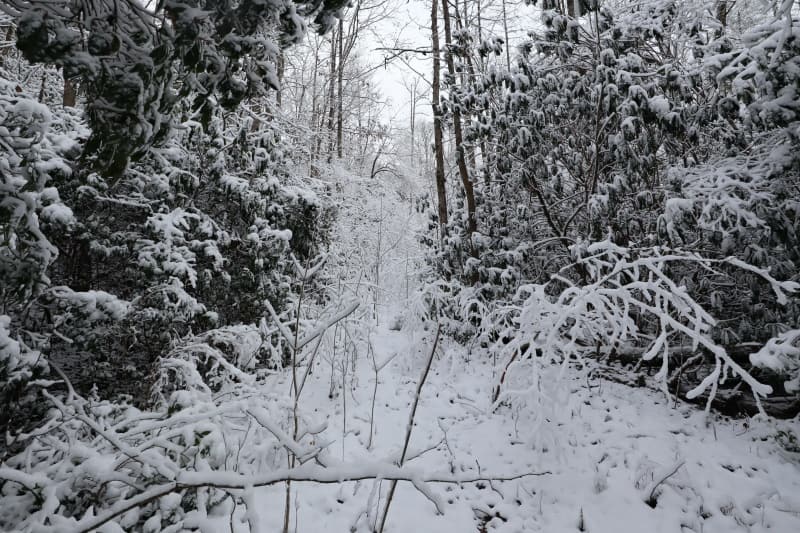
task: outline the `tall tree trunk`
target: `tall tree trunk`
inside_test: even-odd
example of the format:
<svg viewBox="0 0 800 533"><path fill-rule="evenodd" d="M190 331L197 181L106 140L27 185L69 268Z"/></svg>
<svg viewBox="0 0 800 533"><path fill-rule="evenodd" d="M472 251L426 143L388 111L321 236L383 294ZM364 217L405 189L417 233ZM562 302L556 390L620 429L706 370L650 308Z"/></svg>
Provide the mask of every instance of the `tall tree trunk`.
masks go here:
<svg viewBox="0 0 800 533"><path fill-rule="evenodd" d="M721 37L724 33L727 27L727 20L729 12L728 4L728 0L718 0L715 7L716 13L716 17L720 23L721 27L716 31L717 37Z"/></svg>
<svg viewBox="0 0 800 533"><path fill-rule="evenodd" d="M462 85L472 84L477 79L472 57L469 51L464 55L464 62L466 66L466 70L462 70L461 75ZM458 5L455 6L456 24L457 29L463 30L468 28L469 20L468 7L467 0L463 1L463 13L459 13ZM467 143L465 147L467 166L473 176L477 168L477 164L475 147L471 143ZM470 123L470 117L469 115L463 119L465 123Z"/></svg>
<svg viewBox="0 0 800 533"><path fill-rule="evenodd" d="M414 92L411 98L411 163L414 164L414 145L416 142L414 135L414 126L417 120L417 101L416 103L417 95L417 87L415 84L414 88Z"/></svg>
<svg viewBox="0 0 800 533"><path fill-rule="evenodd" d="M48 75L48 71L45 69L42 73L42 77L40 87L40 89L38 97L38 102L43 103L44 102L46 81Z"/></svg>
<svg viewBox="0 0 800 533"><path fill-rule="evenodd" d="M328 163L332 163L334 144L334 137L335 101L336 61L337 57L336 34L331 35L331 45L329 81L328 135L328 155L327 159Z"/></svg>
<svg viewBox="0 0 800 533"><path fill-rule="evenodd" d="M320 136L321 132L319 126L320 121L318 115L320 112L318 102L317 89L317 85L319 66L319 57L320 47L316 46L314 50L314 66L312 78L312 93L311 97L312 101L311 126L312 138L312 142L310 160L310 171L311 177L317 177L319 174L319 170L316 164L320 149Z"/></svg>
<svg viewBox="0 0 800 533"><path fill-rule="evenodd" d="M456 160L466 199L468 213L467 230L469 237L477 230L476 210L473 185L470 179L465 159L465 151L460 111L458 105L453 105L453 114ZM446 46L445 55L449 77L455 84L456 75L454 61L452 54L452 35L448 0L442 0L443 18L445 30L445 42ZM472 243L470 238L470 249Z"/></svg>
<svg viewBox="0 0 800 533"><path fill-rule="evenodd" d="M570 17L577 18L583 15L582 10L581 0L566 0L567 6L567 13Z"/></svg>
<svg viewBox="0 0 800 533"><path fill-rule="evenodd" d="M440 230L440 242L444 239L448 217L444 165L444 153L442 127L442 116L440 104L440 52L438 28L438 0L432 0L431 19L432 43L433 70L432 91L432 102L434 138L435 166L436 185L438 200L438 211Z"/></svg>
<svg viewBox="0 0 800 533"><path fill-rule="evenodd" d="M480 145L481 162L484 175L484 182L487 187L490 183L491 179L489 170L490 166L488 161L489 155L485 141L482 137ZM481 4L483 0L477 0L477 27L479 44L482 44L483 40ZM483 55L479 55L479 59L480 65L479 67L481 75L485 73L485 61Z"/></svg>
<svg viewBox="0 0 800 533"><path fill-rule="evenodd" d="M410 107L410 125L411 145L410 150L411 162L412 166L414 164L415 144L415 128L416 106L416 99L417 79L415 79L412 85L412 89Z"/></svg>
<svg viewBox="0 0 800 533"><path fill-rule="evenodd" d="M342 159L343 153L343 83L344 65L343 42L343 21L341 18L339 21L338 48L338 52L339 60L337 76L337 91L338 95L337 110L336 140L337 144L337 155L338 159Z"/></svg>
<svg viewBox="0 0 800 533"><path fill-rule="evenodd" d="M481 4L482 0L477 0L477 22L478 42L478 46L482 45L483 41L482 22ZM484 73L485 70L484 65L484 58L482 54L479 54L480 68L481 73Z"/></svg>
<svg viewBox="0 0 800 533"><path fill-rule="evenodd" d="M507 65L507 69L510 70L510 49L508 29L507 18L506 4L506 0L502 0L502 15L504 34L505 41L504 45L506 53ZM567 0L569 2L573 0Z"/></svg>
<svg viewBox="0 0 800 533"><path fill-rule="evenodd" d="M285 63L284 54L282 50L281 50L277 59L277 65L278 87L276 93L276 100L277 108L280 110L282 106L282 84L284 76L285 68Z"/></svg>

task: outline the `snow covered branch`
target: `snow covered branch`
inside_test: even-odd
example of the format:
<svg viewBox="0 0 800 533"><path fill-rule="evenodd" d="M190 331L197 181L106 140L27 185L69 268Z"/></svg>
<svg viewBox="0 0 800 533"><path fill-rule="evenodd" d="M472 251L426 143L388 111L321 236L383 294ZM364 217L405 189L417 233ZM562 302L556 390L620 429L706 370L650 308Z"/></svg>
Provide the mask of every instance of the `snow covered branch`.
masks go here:
<svg viewBox="0 0 800 533"><path fill-rule="evenodd" d="M189 472L178 476L176 481L153 487L137 495L117 502L107 510L99 515L84 519L69 527L69 531L88 533L119 516L131 510L178 491L191 488L213 488L229 490L245 490L282 483L287 481L326 484L338 484L343 482L373 479L409 482L435 504L442 513L445 505L442 499L425 485L433 483L457 484L498 481L510 481L532 476L546 475L551 472L530 472L504 476L460 474L427 474L421 470L405 466L401 467L387 463L368 463L360 462L356 465L342 464L335 468L326 468L315 465L303 465L290 469L283 469L259 476L246 476L228 472L207 473ZM59 531L58 527L50 531Z"/></svg>
<svg viewBox="0 0 800 533"><path fill-rule="evenodd" d="M696 264L709 269L726 264L750 273L769 284L778 302L785 303L788 295L795 293L800 285L791 281L778 281L766 270L754 267L735 258L706 259L693 254L631 251L606 241L593 244L585 249L586 256L576 261L591 277L591 283L576 284L563 274L554 276L550 284L522 286L518 293L520 304L511 310L518 331L510 344L501 347L509 360L505 374L525 375L520 371L527 366L532 378L528 380L517 379L517 389L505 387L497 402L512 396L532 394L541 400L542 375L552 363L560 366L562 372L573 362L583 363L585 354L596 352L598 345L616 349L630 343L647 342L641 357L645 362L660 356L662 365L655 377L667 397L671 353L689 343L696 350L705 350L714 357L713 370L686 396L691 399L709 390L706 409L709 409L719 384L729 376L736 376L749 386L757 402L772 392L772 387L760 382L730 356L724 347L711 337L716 320L689 294L686 287L677 284L667 272L671 264ZM551 297L556 286L564 288ZM757 355L756 360L766 363L767 359Z"/></svg>

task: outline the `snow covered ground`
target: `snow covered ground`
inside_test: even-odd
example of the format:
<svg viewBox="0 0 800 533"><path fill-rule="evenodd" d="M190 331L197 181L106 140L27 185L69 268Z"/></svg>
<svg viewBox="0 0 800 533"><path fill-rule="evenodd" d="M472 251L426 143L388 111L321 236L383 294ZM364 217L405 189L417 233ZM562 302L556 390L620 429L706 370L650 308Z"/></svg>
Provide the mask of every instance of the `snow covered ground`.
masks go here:
<svg viewBox="0 0 800 533"><path fill-rule="evenodd" d="M434 506L408 483L400 482L385 530L422 532L517 531L673 532L800 531L800 456L786 452L774 438L786 423L731 420L715 417L707 424L704 414L691 406L666 404L661 393L648 389L633 389L613 382L572 383L575 407L567 423L542 429L551 433L547 448L532 448L526 435L530 417L506 408L490 412L492 366L474 355L469 365L452 364L465 356L459 347L445 344L425 384L411 440L411 455L421 454L409 463L433 472L479 472L500 475L550 472L508 482L435 487L448 503L444 515L438 517ZM304 393L304 411L329 426L318 438L329 441L332 454L356 463L360 458L397 459L402 446L406 423L430 336L418 342L406 333L380 328L371 336L378 362L396 356L380 373L375 406L374 443L368 450L374 372L367 360L357 361L356 372L334 399L328 398L330 379L321 361ZM369 481L332 486L294 484L293 531L370 531L375 519L378 488L385 497L389 483ZM279 531L283 521L283 486L263 490L259 509L267 531ZM269 385L288 389L290 381L285 376Z"/></svg>
<svg viewBox="0 0 800 533"><path fill-rule="evenodd" d="M487 356L443 339L422 392L406 463L433 473L469 473L501 476L533 474L514 481L434 486L446 503L443 515L409 483L400 482L387 521L386 532L617 532L800 532L800 453L788 435L799 430L797 421L731 420L716 416L709 419L694 406L670 403L654 388L633 388L583 374L565 383L567 395L543 424L524 405L491 410L492 389L500 364ZM363 299L360 330L346 333L355 340L344 366L329 355L319 357L302 394L302 413L313 423L326 423L326 430L315 437L332 456L349 462L399 459L417 383L433 342L433 332L408 323L402 331L395 327L408 301L408 264L416 255L413 231L419 220L399 197L396 185L373 184L367 195L360 185L342 186L343 225L337 238L340 282ZM390 482L364 481L330 485L293 483L290 530L298 532L369 532L375 529ZM283 525L285 488L283 484L258 491L258 515L264 531L280 531ZM290 394L291 377L288 373L271 377L264 388ZM376 289L379 293L377 326L372 303ZM380 256L380 274L376 278L374 260ZM374 369L387 362L377 377Z"/></svg>

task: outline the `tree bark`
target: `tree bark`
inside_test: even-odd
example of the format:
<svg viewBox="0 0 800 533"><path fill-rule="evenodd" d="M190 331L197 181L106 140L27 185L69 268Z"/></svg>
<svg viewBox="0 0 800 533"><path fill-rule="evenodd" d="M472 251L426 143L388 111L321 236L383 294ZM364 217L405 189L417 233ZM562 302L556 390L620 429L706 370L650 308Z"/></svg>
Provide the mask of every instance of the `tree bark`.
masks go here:
<svg viewBox="0 0 800 533"><path fill-rule="evenodd" d="M328 155L327 159L328 163L332 162L334 143L334 134L335 104L335 96L336 66L337 54L336 37L335 32L331 37L330 72L329 73L329 99L328 128Z"/></svg>
<svg viewBox="0 0 800 533"><path fill-rule="evenodd" d="M342 159L343 153L343 76L344 72L343 35L343 20L339 19L338 51L339 61L337 76L337 91L338 95L337 110L337 124L336 129L337 155L338 159Z"/></svg>
<svg viewBox="0 0 800 533"><path fill-rule="evenodd" d="M411 141L410 152L412 165L414 164L415 144L415 128L416 106L416 93L418 78L415 78L412 84L410 107L410 129Z"/></svg>
<svg viewBox="0 0 800 533"><path fill-rule="evenodd" d="M440 243L444 239L448 217L444 165L444 156L442 126L442 117L440 103L440 52L438 28L438 0L432 0L431 19L433 71L432 92L432 102L434 138L435 171L438 202L438 211L440 231Z"/></svg>
<svg viewBox="0 0 800 533"><path fill-rule="evenodd" d="M567 14L571 17L576 18L581 16L582 12L580 0L566 0L567 6Z"/></svg>
<svg viewBox="0 0 800 533"><path fill-rule="evenodd" d="M506 0L502 0L502 15L504 34L505 41L504 45L506 54L507 65L507 69L510 70L510 61L509 38L507 21ZM573 0L568 0L566 1L570 2Z"/></svg>
<svg viewBox="0 0 800 533"><path fill-rule="evenodd" d="M717 29L715 33L717 38L723 36L726 30L727 26L727 20L729 12L728 4L728 0L717 0L715 8L715 14L717 19L720 23L720 28Z"/></svg>
<svg viewBox="0 0 800 533"><path fill-rule="evenodd" d="M282 84L284 76L285 66L285 61L283 51L281 50L277 59L277 65L278 87L276 93L276 100L277 108L280 110L282 106Z"/></svg>
<svg viewBox="0 0 800 533"><path fill-rule="evenodd" d="M310 173L311 177L316 177L320 174L316 163L320 149L320 137L321 133L320 122L318 115L321 114L318 103L317 90L317 83L319 67L320 46L314 47L314 68L312 78L312 86L311 103L312 107L311 120L312 141L310 163Z"/></svg>
<svg viewBox="0 0 800 533"><path fill-rule="evenodd" d="M462 71L462 85L473 84L477 78L472 56L468 53L464 57L464 62L466 66L466 71ZM473 177L477 171L477 165L476 148L472 145L468 143L465 147L467 164L467 168L469 169ZM463 14L459 14L457 7L455 12L456 16L457 27L460 31L469 27L468 11L467 0L464 0L463 9ZM468 115L465 119L467 123L471 120ZM480 1L477 5L480 6Z"/></svg>
<svg viewBox="0 0 800 533"><path fill-rule="evenodd" d="M471 247L471 236L477 230L476 209L473 185L470 179L465 159L465 151L460 111L458 105L453 105L453 116L456 156L456 160L466 199L468 216L467 229ZM452 83L455 83L455 67L451 49L452 37L448 0L442 0L443 18L445 30L445 39L446 47L445 54L448 72Z"/></svg>

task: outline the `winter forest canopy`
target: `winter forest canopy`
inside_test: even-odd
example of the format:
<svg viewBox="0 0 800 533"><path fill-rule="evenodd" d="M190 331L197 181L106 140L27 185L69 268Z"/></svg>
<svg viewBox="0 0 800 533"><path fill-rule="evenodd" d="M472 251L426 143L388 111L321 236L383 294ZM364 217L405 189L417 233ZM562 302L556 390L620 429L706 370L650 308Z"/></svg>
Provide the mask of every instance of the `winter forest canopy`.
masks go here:
<svg viewBox="0 0 800 533"><path fill-rule="evenodd" d="M0 530L28 532L530 532L796 532L800 524L800 3L782 0L0 0Z"/></svg>

